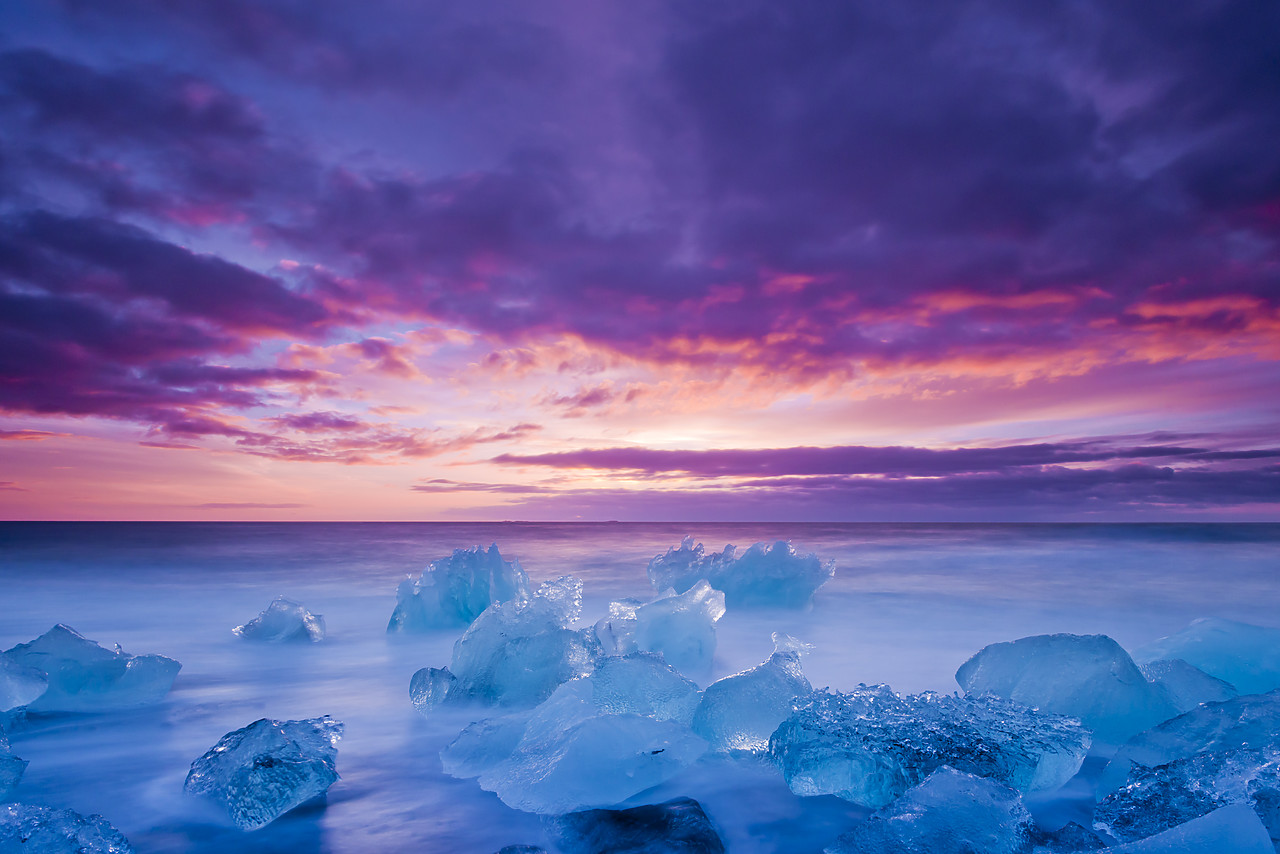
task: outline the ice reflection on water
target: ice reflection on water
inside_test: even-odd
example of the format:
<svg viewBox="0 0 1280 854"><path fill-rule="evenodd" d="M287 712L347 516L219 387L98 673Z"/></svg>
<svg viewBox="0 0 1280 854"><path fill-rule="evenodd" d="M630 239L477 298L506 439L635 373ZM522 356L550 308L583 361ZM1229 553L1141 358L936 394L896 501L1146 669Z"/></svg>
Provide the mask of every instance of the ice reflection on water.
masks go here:
<svg viewBox="0 0 1280 854"><path fill-rule="evenodd" d="M899 691L955 690L954 670L984 644L1045 632L1107 633L1130 649L1210 615L1270 625L1280 583L1280 526L901 525L247 524L12 524L0 524L0 579L5 587L0 649L27 641L61 621L105 645L175 657L185 665L166 704L153 709L107 715L35 717L10 733L13 750L31 763L16 796L22 800L104 814L143 852L211 852L241 849L246 841L212 806L181 794L188 765L225 733L260 717L303 718L329 714L347 724L337 763L342 778L323 803L295 812L251 836L253 851L303 852L494 851L506 844L546 842L537 818L510 810L471 781L455 781L441 773L438 752L471 717L454 709L425 721L407 700L408 679L419 666L447 664L456 632L401 639L384 634L399 579L455 548L497 542L506 557L518 556L534 583L572 573L587 583L583 623L595 622L611 598L652 595L644 571L647 560L691 533L711 549L783 538L837 561L837 575L808 611L732 611L721 620L714 678L738 671L767 658L775 629L816 645L804 664L814 686L887 682ZM734 851L814 851L838 835L861 811L834 798L796 799L767 765L708 759L643 797L653 801L684 794L700 799ZM324 616L330 633L320 645L263 648L238 640L230 632L281 594ZM1077 784L1032 806L1041 814L1087 818L1087 788Z"/></svg>

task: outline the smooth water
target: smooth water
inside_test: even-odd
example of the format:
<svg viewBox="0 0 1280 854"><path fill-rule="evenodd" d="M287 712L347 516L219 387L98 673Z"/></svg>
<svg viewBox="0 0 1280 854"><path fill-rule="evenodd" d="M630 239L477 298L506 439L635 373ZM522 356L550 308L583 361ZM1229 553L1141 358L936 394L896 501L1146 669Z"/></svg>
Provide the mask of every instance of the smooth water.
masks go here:
<svg viewBox="0 0 1280 854"><path fill-rule="evenodd" d="M534 583L571 573L586 582L583 626L596 621L614 597L652 597L644 566L689 532L710 549L783 539L837 562L837 574L806 611L729 611L719 624L714 679L756 665L771 652L770 632L781 630L816 646L804 663L813 685L844 689L862 682L887 682L900 691L955 691L955 668L985 644L1048 632L1106 633L1131 650L1208 615L1273 626L1280 585L1280 525L1095 525L673 524L399 523L2 523L0 529L0 650L30 640L60 621L108 647L118 642L129 653L162 653L184 666L166 703L137 712L32 717L9 732L14 753L31 761L16 798L106 816L142 852L286 851L293 852L491 852L513 843L547 844L539 819L510 809L471 781L454 780L441 772L438 751L477 713L453 708L426 721L408 703L408 679L421 666L447 664L458 631L404 638L385 635L399 580L456 548L497 542L505 557L518 557ZM212 806L182 793L188 766L225 733L261 717L302 718L326 714L346 722L338 758L339 780L322 804L303 808L246 837ZM864 813L834 798L796 799L767 763L707 759L635 802L689 795L701 801L734 851L819 851ZM279 594L325 616L329 637L317 646L260 646L234 638L230 629L252 618ZM1088 788L1071 784L1055 798L1034 806L1041 814L1087 821Z"/></svg>

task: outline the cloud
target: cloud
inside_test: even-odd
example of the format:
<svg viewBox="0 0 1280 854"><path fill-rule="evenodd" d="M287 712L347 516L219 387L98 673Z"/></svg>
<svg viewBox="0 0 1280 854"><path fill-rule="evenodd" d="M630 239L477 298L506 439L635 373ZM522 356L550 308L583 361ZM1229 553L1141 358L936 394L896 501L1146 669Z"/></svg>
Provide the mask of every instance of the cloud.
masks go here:
<svg viewBox="0 0 1280 854"><path fill-rule="evenodd" d="M252 509L301 509L311 506L306 504L292 503L268 503L246 502L215 502L201 504L185 505L193 508L200 509L229 510Z"/></svg>

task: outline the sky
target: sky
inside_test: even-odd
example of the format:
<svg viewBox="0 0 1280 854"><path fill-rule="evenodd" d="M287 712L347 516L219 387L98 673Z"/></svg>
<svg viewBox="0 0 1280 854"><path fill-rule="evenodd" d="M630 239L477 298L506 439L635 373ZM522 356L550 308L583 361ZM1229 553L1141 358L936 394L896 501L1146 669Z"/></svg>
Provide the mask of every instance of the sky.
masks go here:
<svg viewBox="0 0 1280 854"><path fill-rule="evenodd" d="M0 13L0 519L201 520L1280 521L1280 3L1259 2L1108 2L757 0L469 0L462 2L291 0L9 0Z"/></svg>

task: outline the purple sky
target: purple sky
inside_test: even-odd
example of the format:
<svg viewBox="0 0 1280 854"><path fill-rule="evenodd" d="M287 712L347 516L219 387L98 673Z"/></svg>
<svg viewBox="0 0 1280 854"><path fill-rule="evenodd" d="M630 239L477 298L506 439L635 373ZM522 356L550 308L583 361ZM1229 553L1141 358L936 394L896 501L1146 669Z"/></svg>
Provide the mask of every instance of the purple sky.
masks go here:
<svg viewBox="0 0 1280 854"><path fill-rule="evenodd" d="M14 0L0 8L0 518L1087 520L1280 519L1280 4L1265 2L1110 3L592 2L326 2Z"/></svg>

